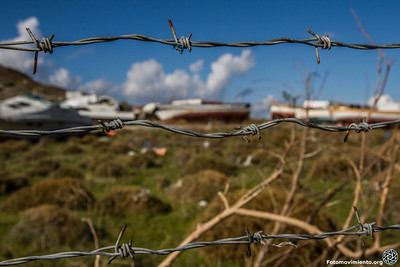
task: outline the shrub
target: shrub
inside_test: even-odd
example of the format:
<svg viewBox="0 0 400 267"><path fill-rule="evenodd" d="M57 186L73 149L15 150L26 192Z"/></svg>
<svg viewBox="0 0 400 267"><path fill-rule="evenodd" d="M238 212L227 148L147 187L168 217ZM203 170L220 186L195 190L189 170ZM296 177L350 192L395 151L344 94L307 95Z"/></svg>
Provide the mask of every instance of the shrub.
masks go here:
<svg viewBox="0 0 400 267"><path fill-rule="evenodd" d="M228 177L221 173L217 171L213 170L205 170L192 175L186 175L180 180L179 185L174 187L172 192L174 197L189 203L195 204L202 200L204 200L208 202L214 198L219 191L223 191L225 186L228 181Z"/></svg>
<svg viewBox="0 0 400 267"><path fill-rule="evenodd" d="M82 153L85 150L77 143L70 142L64 147L63 152L65 154L70 155L74 155Z"/></svg>
<svg viewBox="0 0 400 267"><path fill-rule="evenodd" d="M37 146L33 146L28 152L26 152L23 158L27 161L31 161L40 159L41 158L48 157L50 154L48 149L43 146L39 145L35 145Z"/></svg>
<svg viewBox="0 0 400 267"><path fill-rule="evenodd" d="M96 203L96 208L100 214L107 214L113 216L122 216L138 212L151 213L149 214L165 213L169 212L171 208L168 204L166 204L148 190L135 186L118 186L113 188L102 198Z"/></svg>
<svg viewBox="0 0 400 267"><path fill-rule="evenodd" d="M59 161L51 157L43 157L45 158L40 158L36 161L33 162L26 172L27 176L46 176L52 172L53 171L59 168L61 164L60 165Z"/></svg>
<svg viewBox="0 0 400 267"><path fill-rule="evenodd" d="M94 175L100 177L120 178L129 175L129 173L126 168L126 167L119 163L113 162L112 160L108 160L102 161L99 160L95 162L96 165L93 172Z"/></svg>
<svg viewBox="0 0 400 267"><path fill-rule="evenodd" d="M183 173L186 174L193 174L201 171L207 169L215 170L229 176L235 174L237 170L237 166L233 164L228 163L223 160L216 158L195 155L190 158L183 169Z"/></svg>
<svg viewBox="0 0 400 267"><path fill-rule="evenodd" d="M44 204L54 204L63 207L67 207L73 209L88 209L92 206L94 199L90 191L86 187L81 180L69 178L64 178L62 179L49 179L41 181L31 186L20 189L9 196L6 200L4 206L4 210L11 212L16 212Z"/></svg>
<svg viewBox="0 0 400 267"><path fill-rule="evenodd" d="M148 150L150 151L148 151L144 153L131 156L128 163L130 167L142 169L161 166L161 163L162 159L156 154L152 151Z"/></svg>
<svg viewBox="0 0 400 267"><path fill-rule="evenodd" d="M63 245L68 245L76 250L78 245L82 245L91 240L90 230L87 224L83 222L79 217L66 210L54 205L42 205L37 207L31 208L23 212L19 221L6 235L4 244L7 244L3 250L6 253L12 254L15 251L23 251L26 253L40 253L45 249L58 248Z"/></svg>
<svg viewBox="0 0 400 267"><path fill-rule="evenodd" d="M2 155L7 158L14 154L15 155L16 153L25 152L30 145L30 143L28 140L24 139L14 140L16 139L8 139L1 142L0 143L0 155Z"/></svg>
<svg viewBox="0 0 400 267"><path fill-rule="evenodd" d="M132 150L129 144L123 140L118 139L114 139L108 148L108 152L114 154L125 154Z"/></svg>
<svg viewBox="0 0 400 267"><path fill-rule="evenodd" d="M83 177L82 173L78 170L75 168L63 166L62 166L58 169L57 169L51 173L52 178L64 178L68 177L71 178L82 179Z"/></svg>
<svg viewBox="0 0 400 267"><path fill-rule="evenodd" d="M26 186L28 183L28 181L26 177L22 175L11 175L4 171L5 170L0 170L0 194L4 195L5 194L9 194L21 188Z"/></svg>

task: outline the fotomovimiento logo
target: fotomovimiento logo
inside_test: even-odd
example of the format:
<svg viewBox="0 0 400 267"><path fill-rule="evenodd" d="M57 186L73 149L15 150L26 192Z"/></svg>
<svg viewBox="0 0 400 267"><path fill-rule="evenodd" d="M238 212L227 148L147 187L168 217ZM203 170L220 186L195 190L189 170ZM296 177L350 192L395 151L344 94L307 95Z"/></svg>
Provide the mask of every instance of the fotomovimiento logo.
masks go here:
<svg viewBox="0 0 400 267"><path fill-rule="evenodd" d="M384 251L382 255L382 258L385 263L389 265L393 265L397 262L398 258L398 253L393 249L388 249Z"/></svg>

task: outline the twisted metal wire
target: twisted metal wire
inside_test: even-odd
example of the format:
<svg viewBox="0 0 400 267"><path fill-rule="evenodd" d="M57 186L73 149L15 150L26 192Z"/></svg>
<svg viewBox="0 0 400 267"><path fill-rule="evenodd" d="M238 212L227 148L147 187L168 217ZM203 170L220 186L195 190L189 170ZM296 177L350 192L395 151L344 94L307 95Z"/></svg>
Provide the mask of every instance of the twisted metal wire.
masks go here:
<svg viewBox="0 0 400 267"><path fill-rule="evenodd" d="M235 132L206 133L202 133L187 129L165 125L155 122L146 120L121 121L119 118L108 123L106 122L100 122L100 125L81 126L55 130L0 130L0 135L4 135L26 137L59 135L66 135L81 134L99 130L107 131L121 129L125 126L140 126L144 127L157 128L177 134L201 138L207 138L211 139L224 138L238 136L243 136L247 141L247 136L252 135L258 135L258 139L261 139L261 131L278 125L282 123L294 123L303 127L307 127L330 132L349 132L353 131L357 133L390 126L400 123L400 120L391 121L368 124L364 121L358 124L352 123L349 127L330 125L320 125L296 118L286 118L273 120L262 123L258 125L252 123L248 126L241 126L237 127Z"/></svg>
<svg viewBox="0 0 400 267"><path fill-rule="evenodd" d="M319 36L314 33L315 38L298 39L286 38L287 37L273 39L265 41L250 41L228 42L204 41L192 41L187 37L182 37L179 39L160 39L146 36L139 34L132 34L116 36L93 37L72 41L52 41L46 38L40 41L36 40L40 45L40 47L36 46L36 48L20 47L19 46L24 45L35 44L35 41L22 41L0 42L0 49L16 50L37 52L41 51L45 52L41 46L45 46L45 42L50 41L51 47L54 48L66 46L85 45L97 43L102 43L120 40L132 40L154 42L172 46L180 45L184 48L195 47L200 47L204 48L208 47L243 47L262 46L275 45L287 43L292 43L301 44L328 49L332 47L344 47L363 50L374 49L387 49L400 48L400 43L396 43L380 45L364 44L350 44L342 42L330 40L329 36Z"/></svg>
<svg viewBox="0 0 400 267"><path fill-rule="evenodd" d="M320 240L336 236L370 236L372 237L374 232L379 232L389 230L400 230L400 224L385 226L375 226L374 223L367 223L363 225L356 225L340 231L334 232L328 232L316 235L292 234L264 235L260 231L253 234L251 234L246 227L246 236L231 238L227 238L214 241L193 242L179 247L156 250L146 248L134 247L133 248L131 239L128 244L118 245L126 228L126 223L123 227L118 237L116 245L101 248L87 252L76 251L62 252L48 255L38 256L30 256L2 261L0 262L0 266L7 266L16 265L38 260L49 260L98 255L111 257L108 263L110 263L117 257L125 258L130 256L133 260L135 254L144 254L167 255L177 251L182 251L210 246L219 245L247 244L249 249L251 243L265 245L264 239L270 245L277 247L288 245L296 246L296 244L292 242L282 242L279 244L274 244L269 241L269 239L285 239L293 241ZM114 250L114 252L104 252L108 250Z"/></svg>
<svg viewBox="0 0 400 267"><path fill-rule="evenodd" d="M291 43L307 45L315 47L316 51L317 63L320 63L318 48L327 49L329 50L333 47L344 47L363 50L370 49L387 49L400 48L400 43L396 43L380 45L372 44L350 44L331 40L329 36L320 36L307 28L308 32L316 38L297 39L287 38L278 38L265 41L250 41L228 42L202 41L191 41L192 32L187 37L183 36L178 39L174 28L170 19L168 20L174 39L160 39L139 34L133 34L114 36L93 37L72 41L53 41L53 34L48 38L37 40L28 27L26 29L32 41L16 41L0 42L0 49L27 51L35 52L33 74L35 74L36 70L38 53L41 52L52 54L54 48L66 46L85 45L109 42L120 40L133 40L149 42L155 42L172 46L182 54L184 49L191 51L192 47L245 47L262 46L275 45L287 43ZM26 47L25 45L31 45L34 44L35 48Z"/></svg>

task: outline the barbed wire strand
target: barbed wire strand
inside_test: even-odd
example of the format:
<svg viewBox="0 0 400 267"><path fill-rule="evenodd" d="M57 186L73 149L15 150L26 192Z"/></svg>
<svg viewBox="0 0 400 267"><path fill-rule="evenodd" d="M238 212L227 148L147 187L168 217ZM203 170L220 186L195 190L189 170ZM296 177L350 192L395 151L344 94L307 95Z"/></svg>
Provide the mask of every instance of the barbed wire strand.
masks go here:
<svg viewBox="0 0 400 267"><path fill-rule="evenodd" d="M160 39L138 34L133 34L114 36L93 37L72 41L53 41L54 33L48 38L43 38L38 41L28 27L26 29L32 41L16 41L0 42L0 49L27 51L35 52L33 70L34 75L36 71L38 53L41 52L52 54L54 48L68 46L85 45L110 42L120 40L134 40L148 42L154 42L172 46L182 54L184 49L191 51L192 47L210 48L211 47L242 47L265 46L283 44L287 43L292 44L301 44L315 47L316 51L317 63L320 63L318 48L330 50L333 47L343 47L362 50L377 49L391 49L400 48L400 43L394 43L381 45L369 44L353 44L336 41L331 40L329 36L320 36L307 28L308 32L316 38L294 39L285 37L264 41L250 41L228 42L204 41L191 41L192 32L187 37L183 36L178 39L171 20L168 20L174 39ZM24 46L34 44L35 48L26 47Z"/></svg>
<svg viewBox="0 0 400 267"><path fill-rule="evenodd" d="M363 224L359 224L343 230L335 232L328 232L315 235L293 234L263 235L261 231L251 234L246 227L246 236L231 238L226 238L214 241L193 242L179 247L156 250L146 248L132 247L132 240L129 241L129 244L125 244L119 245L121 239L126 227L125 223L117 239L116 245L101 248L87 252L75 251L63 252L40 256L30 256L7 260L0 262L0 266L8 266L22 264L38 260L50 260L61 259L85 256L91 256L98 255L111 257L108 263L110 263L117 257L125 258L130 256L133 260L135 254L167 255L177 251L182 251L210 246L219 245L246 244L265 244L264 239L270 245L276 247L282 247L287 245L298 246L292 242L282 242L278 244L274 244L269 241L269 239L285 239L293 241L320 240L335 236L343 235L344 236L369 236L373 237L373 233L389 230L400 230L400 224L388 226L375 226L375 223L367 223ZM114 249L114 252L105 252L105 251Z"/></svg>
<svg viewBox="0 0 400 267"><path fill-rule="evenodd" d="M390 126L400 123L400 120L375 123L370 124L364 121L359 123L353 123L348 126L323 125L315 124L305 120L296 118L287 118L271 120L257 125L253 123L247 126L241 126L234 128L238 131L233 132L207 133L201 133L193 130L170 126L147 120L143 120L123 121L119 118L110 122L104 122L100 121L98 125L81 126L62 129L52 130L0 130L0 134L4 135L26 137L60 135L69 135L86 133L98 130L102 130L108 132L112 130L116 130L121 129L125 126L140 126L144 127L157 128L177 134L195 137L212 139L223 138L238 136L243 136L247 141L247 136L252 135L258 135L258 139L261 139L261 131L278 125L282 123L294 123L303 127L307 127L330 132L348 132L353 131L358 133Z"/></svg>

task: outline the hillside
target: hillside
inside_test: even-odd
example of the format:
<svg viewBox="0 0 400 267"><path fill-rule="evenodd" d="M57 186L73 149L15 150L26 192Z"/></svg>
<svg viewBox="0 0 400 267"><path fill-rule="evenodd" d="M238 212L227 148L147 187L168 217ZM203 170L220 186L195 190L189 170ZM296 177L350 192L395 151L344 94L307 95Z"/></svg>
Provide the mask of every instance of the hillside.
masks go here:
<svg viewBox="0 0 400 267"><path fill-rule="evenodd" d="M33 80L28 76L22 73L10 68L0 66L0 100L2 100L16 95L25 94L35 94L39 95L48 100L53 101L61 101L65 99L65 90L61 88L53 86L44 85L40 83Z"/></svg>

